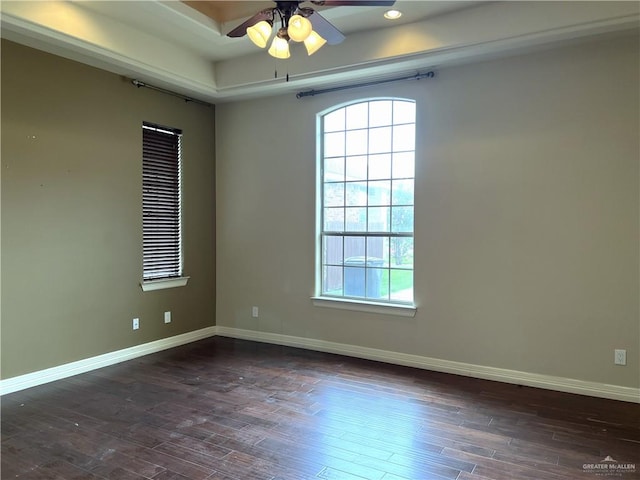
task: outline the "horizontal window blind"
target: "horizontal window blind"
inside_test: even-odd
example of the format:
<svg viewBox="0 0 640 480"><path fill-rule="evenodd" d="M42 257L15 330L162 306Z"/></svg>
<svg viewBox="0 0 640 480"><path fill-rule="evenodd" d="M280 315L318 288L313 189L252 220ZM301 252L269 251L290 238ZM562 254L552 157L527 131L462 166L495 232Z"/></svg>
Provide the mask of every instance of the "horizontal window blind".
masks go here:
<svg viewBox="0 0 640 480"><path fill-rule="evenodd" d="M180 277L182 273L181 234L181 131L144 123L143 128L143 279L147 280Z"/></svg>

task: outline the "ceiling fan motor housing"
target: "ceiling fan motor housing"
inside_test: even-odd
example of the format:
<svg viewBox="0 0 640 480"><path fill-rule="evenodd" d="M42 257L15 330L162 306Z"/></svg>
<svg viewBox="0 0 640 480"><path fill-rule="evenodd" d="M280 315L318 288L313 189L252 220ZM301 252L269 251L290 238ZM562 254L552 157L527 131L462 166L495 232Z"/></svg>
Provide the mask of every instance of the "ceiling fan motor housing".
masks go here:
<svg viewBox="0 0 640 480"><path fill-rule="evenodd" d="M287 28L289 19L295 14L299 7L300 1L276 1L276 7L279 12L285 23L283 27Z"/></svg>

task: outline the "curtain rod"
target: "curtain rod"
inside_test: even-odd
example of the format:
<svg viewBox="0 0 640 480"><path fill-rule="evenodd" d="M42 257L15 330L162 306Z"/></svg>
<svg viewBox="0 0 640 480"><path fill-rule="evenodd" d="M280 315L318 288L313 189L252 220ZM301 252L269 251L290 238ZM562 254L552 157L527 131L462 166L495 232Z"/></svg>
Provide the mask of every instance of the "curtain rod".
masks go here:
<svg viewBox="0 0 640 480"><path fill-rule="evenodd" d="M307 96L313 96L347 89L370 86L399 81L410 80L419 80L425 78L433 78L435 75L434 71L430 71L425 73L420 73L410 76L390 79L380 80L362 83L316 90L303 91L296 94L296 98L300 99Z"/></svg>
<svg viewBox="0 0 640 480"><path fill-rule="evenodd" d="M136 79L132 79L131 82L133 85L139 88L143 87L183 99L186 102L191 102L210 107L214 105L213 104L203 101L190 97L159 87L147 84L143 82Z"/></svg>

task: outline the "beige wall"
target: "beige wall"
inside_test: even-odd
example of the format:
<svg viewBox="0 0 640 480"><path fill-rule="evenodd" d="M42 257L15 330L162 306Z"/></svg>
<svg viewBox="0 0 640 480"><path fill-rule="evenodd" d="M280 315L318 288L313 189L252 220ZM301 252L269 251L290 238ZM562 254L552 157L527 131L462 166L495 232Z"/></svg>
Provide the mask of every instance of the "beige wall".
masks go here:
<svg viewBox="0 0 640 480"><path fill-rule="evenodd" d="M639 64L638 37L623 37L470 65L440 69L435 79L354 90L297 100L293 93L282 97L219 105L217 111L217 325L331 341L481 365L631 387L639 387ZM414 319L313 307L309 297L314 293L315 203L315 113L342 102L378 96L408 97L417 100L419 137L416 173L416 253L415 298L419 308ZM613 348L627 348L628 366L613 366ZM260 319L251 318L251 305L260 306Z"/></svg>
<svg viewBox="0 0 640 480"><path fill-rule="evenodd" d="M1 168L2 182L1 375L6 378L210 326L215 325L214 206L214 109L136 87L115 75L5 41L2 42ZM143 293L139 285L142 273L141 154L141 125L144 120L183 129L185 274L192 276L187 287ZM163 311L172 311L174 321L166 326L163 322ZM140 317L140 331L132 331L132 317Z"/></svg>

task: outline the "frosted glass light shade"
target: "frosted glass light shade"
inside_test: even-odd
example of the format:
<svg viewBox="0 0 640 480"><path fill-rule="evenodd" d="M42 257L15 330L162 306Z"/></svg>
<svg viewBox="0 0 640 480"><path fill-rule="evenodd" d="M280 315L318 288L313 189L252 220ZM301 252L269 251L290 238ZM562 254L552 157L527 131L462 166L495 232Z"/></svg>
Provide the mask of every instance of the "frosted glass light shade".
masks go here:
<svg viewBox="0 0 640 480"><path fill-rule="evenodd" d="M254 44L261 48L265 48L272 31L272 26L268 21L263 20L250 27L247 28L247 34L251 40Z"/></svg>
<svg viewBox="0 0 640 480"><path fill-rule="evenodd" d="M290 19L288 25L288 34L291 40L298 42L303 42L311 33L313 28L311 22L306 18L300 15L293 15Z"/></svg>
<svg viewBox="0 0 640 480"><path fill-rule="evenodd" d="M279 34L274 38L270 48L269 47L268 53L272 56L279 59L286 59L290 57L290 54L288 40L280 36L280 31Z"/></svg>
<svg viewBox="0 0 640 480"><path fill-rule="evenodd" d="M312 31L310 35L304 40L304 44L307 50L309 56L311 55L321 48L327 41L316 32Z"/></svg>

